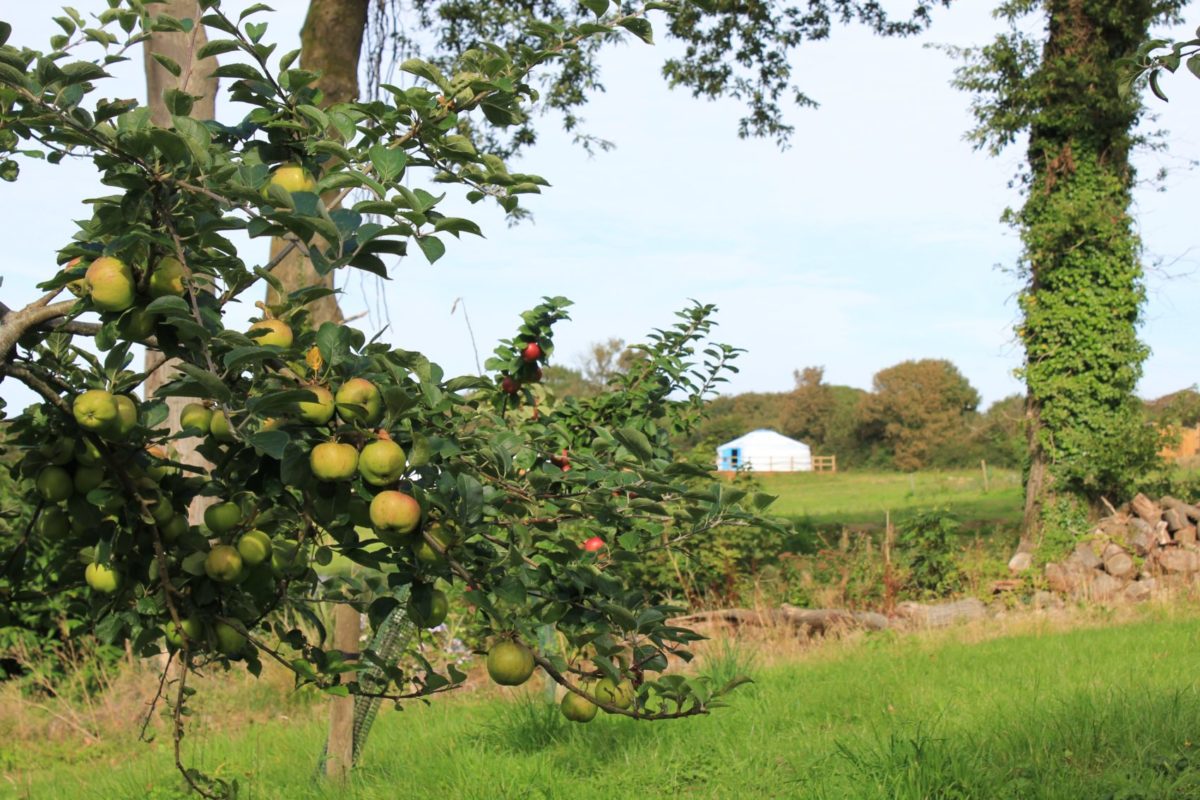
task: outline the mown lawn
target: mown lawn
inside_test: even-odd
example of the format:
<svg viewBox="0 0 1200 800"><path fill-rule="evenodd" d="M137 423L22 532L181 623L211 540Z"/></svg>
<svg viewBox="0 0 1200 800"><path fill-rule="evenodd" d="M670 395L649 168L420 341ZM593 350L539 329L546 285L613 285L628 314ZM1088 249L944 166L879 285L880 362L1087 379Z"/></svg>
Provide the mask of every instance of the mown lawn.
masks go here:
<svg viewBox="0 0 1200 800"><path fill-rule="evenodd" d="M971 631L930 636L876 635L852 644L826 646L792 662L753 671L758 683L739 691L731 705L704 718L651 724L604 717L587 726L571 725L533 701L497 699L450 700L382 715L351 789L337 792L314 780L314 763L325 733L321 721L260 724L234 736L197 735L188 742L189 757L198 767L241 783L241 798L396 800L406 798L744 798L1191 798L1200 796L1200 705L1196 664L1200 646L1200 621L1161 614L1127 624L1057 632L1027 624L1022 633L971 643ZM117 759L67 765L48 763L0 782L0 796L25 798L182 798L165 746L140 747Z"/></svg>
<svg viewBox="0 0 1200 800"><path fill-rule="evenodd" d="M887 512L898 520L919 508L946 507L962 521L973 527L982 525L1011 526L1020 523L1023 499L1019 472L989 467L986 492L981 470L934 470L910 473L858 471L835 473L779 473L754 476L763 490L780 497L771 508L771 513L822 526L883 527Z"/></svg>

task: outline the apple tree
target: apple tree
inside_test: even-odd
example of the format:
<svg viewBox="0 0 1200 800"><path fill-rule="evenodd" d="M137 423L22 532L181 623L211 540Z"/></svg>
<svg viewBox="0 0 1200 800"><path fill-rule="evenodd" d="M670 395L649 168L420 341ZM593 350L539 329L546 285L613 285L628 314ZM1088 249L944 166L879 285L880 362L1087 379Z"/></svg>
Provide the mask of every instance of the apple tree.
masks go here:
<svg viewBox="0 0 1200 800"><path fill-rule="evenodd" d="M653 603L627 576L650 551L680 547L717 526L770 524L760 517L772 498L732 490L673 456L671 436L696 424L703 397L730 373L737 349L710 341L713 307L694 303L649 336L608 393L539 406L535 390L570 302L550 297L526 313L487 363L488 376L447 377L430 359L341 324L312 325L305 305L332 291L319 285L285 291L270 269L290 251L302 252L320 274L357 268L387 277L387 261L419 254L433 263L456 237L481 233L476 222L442 212L449 192L511 210L547 182L517 171L461 134L462 126L506 128L523 122L539 98L530 76L596 37L652 37L646 10L598 6L592 21L530 23L526 45L505 49L481 43L461 53L450 70L413 59L401 67L416 78L411 88L387 87L388 101L323 104L314 73L293 67L297 53L276 54L256 5L235 18L207 0L200 19L175 19L138 0L113 0L94 20L67 9L47 50L16 49L0 21L0 177L17 181L22 158L88 158L111 193L95 199L33 301L0 310L0 380L23 382L41 398L6 426L30 515L2 540L0 594L14 607L47 594L21 591L35 580L53 591L85 591L86 613L98 636L144 655L170 653L156 702L171 718L177 765L194 790L214 797L229 789L181 763L191 673L241 662L256 675L268 658L324 692L400 702L449 691L465 679L452 664L423 660L414 671L367 649L356 661L329 647L314 604L333 597L355 605L376 628L401 604L418 627L434 628L447 616L451 586L489 631L488 670L499 684L520 684L538 668L567 690L563 714L584 722L599 710L649 721L707 713L732 688L671 672L699 636L669 623L676 609ZM195 97L169 89L170 125L158 126L137 102L103 96L107 70L153 31L186 31L203 24L210 39L198 56L221 54L229 99L245 115L231 124L190 118ZM148 373L133 368L136 347L160 351L179 371L149 399L137 398ZM247 331L226 326L227 311L267 283L276 293ZM265 264L247 260L233 240L275 238L288 243ZM173 448L187 437L199 437L209 469L180 463ZM189 399L177 433L164 427L168 396ZM334 558L360 566L352 578L320 577ZM209 501L202 526L189 524L187 511L199 497ZM538 633L548 625L565 647L538 648Z"/></svg>

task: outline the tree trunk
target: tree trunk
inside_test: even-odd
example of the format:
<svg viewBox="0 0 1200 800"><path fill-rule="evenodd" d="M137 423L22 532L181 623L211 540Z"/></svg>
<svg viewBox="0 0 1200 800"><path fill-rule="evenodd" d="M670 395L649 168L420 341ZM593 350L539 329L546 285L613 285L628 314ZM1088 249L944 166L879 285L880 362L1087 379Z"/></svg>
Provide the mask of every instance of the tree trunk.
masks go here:
<svg viewBox="0 0 1200 800"><path fill-rule="evenodd" d="M170 89L179 89L197 97L191 115L200 120L214 119L218 79L211 74L218 65L214 56L197 63L193 54L207 42L204 26L198 24L201 14L196 0L171 0L155 10L180 19L189 18L198 21L191 33L153 32L145 42L143 50L148 105L153 123L161 127L171 127L171 115L163 101L163 93ZM175 371L160 351L147 349L145 359L145 370L149 374L144 384L145 397L152 397L159 388L171 379ZM175 441L173 456L183 463L206 468L213 466L195 451L199 440L194 437ZM192 400L169 396L166 426L173 431L179 430L181 410ZM203 509L212 502L212 498L197 498L189 510L189 521L196 525L202 521ZM153 54L162 55L178 63L182 69L180 76L176 77L153 58Z"/></svg>
<svg viewBox="0 0 1200 800"><path fill-rule="evenodd" d="M358 65L371 0L311 0L301 35L300 68L322 73L316 84L323 93L322 106L354 101L358 96ZM355 699L351 697L331 699L330 724L325 772L332 781L345 782L353 765ZM333 289L333 273L321 277L299 250L295 249L276 266L273 273L281 280L285 291L293 291L306 286L323 285ZM357 657L361 632L360 612L348 604L338 604L334 610L334 629L332 647L351 657ZM335 294L308 304L312 326L317 327L326 322L341 323L343 319ZM271 253L272 259L286 244L277 238L272 243ZM268 287L267 304L275 304L279 299L274 291Z"/></svg>
<svg viewBox="0 0 1200 800"><path fill-rule="evenodd" d="M322 73L316 84L323 93L322 105L326 107L338 103L355 101L358 96L358 69L360 54L370 6L370 0L311 0L301 35L300 68ZM288 292L306 286L322 285L333 289L333 274L319 276L308 260L298 251L294 250L273 269ZM329 295L308 305L314 327L326 322L340 323L343 318L335 295ZM271 257L275 257L286 244L278 239L272 242ZM267 304L280 302L275 292L268 288Z"/></svg>

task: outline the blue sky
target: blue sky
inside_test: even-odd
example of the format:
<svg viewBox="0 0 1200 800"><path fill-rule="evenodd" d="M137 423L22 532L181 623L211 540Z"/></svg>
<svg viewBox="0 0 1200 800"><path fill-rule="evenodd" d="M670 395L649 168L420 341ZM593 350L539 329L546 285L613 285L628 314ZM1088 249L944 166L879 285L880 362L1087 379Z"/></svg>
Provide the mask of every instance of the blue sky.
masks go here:
<svg viewBox="0 0 1200 800"><path fill-rule="evenodd" d="M989 403L1022 388L1012 374L1022 358L1014 338L1017 236L998 221L1003 209L1020 201L1007 185L1024 155L1021 143L996 159L973 151L962 135L970 127L969 98L948 86L955 63L926 43L985 44L998 27L982 2L936 12L931 32L912 40L881 40L856 27L836 30L831 42L805 46L793 64L800 83L822 108L788 111L796 130L790 149L782 152L769 142L736 139L737 102L703 102L667 89L658 68L670 49L633 43L608 51L601 76L608 90L585 109L587 131L616 142L617 150L590 158L547 120L540 142L517 168L545 176L554 186L528 202L536 221L508 229L498 212L473 208L488 238L450 243L448 255L432 267L418 255L396 263L387 283L357 272L343 279L345 313L372 312L355 323L404 348L423 351L454 374L474 371L474 355L461 312L450 315L456 298L464 298L483 357L515 328L518 313L548 294L573 298L573 321L559 328L555 360L575 367L591 343L615 336L634 341L652 327L665 326L690 297L719 306L717 338L748 350L726 392L788 390L794 368L824 364L828 381L869 388L873 373L906 359L948 358L958 366ZM1150 398L1200 381L1200 349L1195 347L1195 308L1200 307L1194 212L1200 201L1200 174L1185 167L1200 156L1200 82L1183 73L1166 81L1171 103L1152 102L1156 127L1168 129L1169 152L1139 155L1139 173L1148 178L1163 166L1173 169L1163 191L1140 186L1135 211L1146 248L1149 296L1142 333L1152 350L1139 391ZM27 163L18 184L0 184L7 251L0 297L12 307L35 297L34 285L54 269L54 251L68 239L84 198L102 191L83 163L60 166ZM54 30L47 5L28 3L0 12L14 27L13 43L41 46ZM284 52L294 46L306 3L278 2L269 34ZM139 60L122 70L110 96L144 96ZM3 396L18 408L31 397L7 380ZM266 244L254 244L244 253L264 261ZM89 0L74 5L85 14L105 5ZM243 112L225 106L217 112L226 119Z"/></svg>

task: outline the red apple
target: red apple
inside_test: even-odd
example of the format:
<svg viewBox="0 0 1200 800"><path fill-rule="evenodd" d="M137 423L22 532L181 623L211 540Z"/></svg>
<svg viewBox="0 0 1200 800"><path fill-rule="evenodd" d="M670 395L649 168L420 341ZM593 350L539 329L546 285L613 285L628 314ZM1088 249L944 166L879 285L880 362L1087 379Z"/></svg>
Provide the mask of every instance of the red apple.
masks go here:
<svg viewBox="0 0 1200 800"><path fill-rule="evenodd" d="M541 358L542 354L542 350L537 342L530 342L525 346L521 352L522 357L525 362L534 362Z"/></svg>
<svg viewBox="0 0 1200 800"><path fill-rule="evenodd" d="M510 376L504 376L501 382L501 388L503 392L514 396L520 389L520 382L512 377Z"/></svg>
<svg viewBox="0 0 1200 800"><path fill-rule="evenodd" d="M605 547L605 542L600 536L593 536L582 543L581 547L587 552L597 552Z"/></svg>

